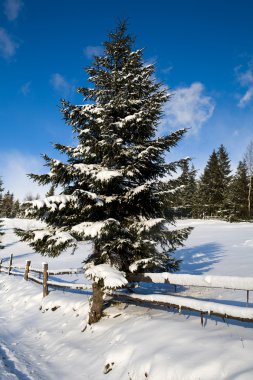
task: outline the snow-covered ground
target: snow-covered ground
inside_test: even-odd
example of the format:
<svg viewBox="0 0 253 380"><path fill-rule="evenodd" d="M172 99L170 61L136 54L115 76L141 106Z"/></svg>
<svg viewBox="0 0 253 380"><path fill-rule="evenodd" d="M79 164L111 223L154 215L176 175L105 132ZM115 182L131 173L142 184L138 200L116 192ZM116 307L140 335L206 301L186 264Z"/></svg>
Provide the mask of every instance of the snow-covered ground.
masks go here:
<svg viewBox="0 0 253 380"><path fill-rule="evenodd" d="M105 379L120 380L176 380L253 379L253 325L229 320L224 321L219 318L206 318L202 328L198 313L179 313L159 307L149 308L118 303L105 309L105 317L97 324L85 329L90 293L81 292L52 290L47 298L42 299L42 290L40 285L25 281L21 278L0 273L0 379L39 380L71 379L78 380L100 380ZM177 252L177 256L185 259L180 272L198 275L213 275L253 277L253 225L248 223L230 224L220 221L204 220L184 220L179 222L180 226L191 225L195 227L185 246ZM72 268L81 267L83 259L90 251L91 245L81 243L74 256L67 252L55 259L46 259L35 253L24 243L20 243L11 228L31 226L32 221L6 220L4 241L6 248L0 252L0 258L7 262L11 252L14 256L14 265L24 265L27 259L32 260L32 267L41 267L42 261L49 261L49 269ZM186 295L239 306L245 306L246 292L220 289L192 288L178 287L178 295ZM81 274L66 277L69 282L85 282ZM161 289L168 293L170 289L165 285L160 284L152 288L157 294ZM145 284L145 293L149 293L151 285ZM251 294L249 307L253 307L253 294Z"/></svg>

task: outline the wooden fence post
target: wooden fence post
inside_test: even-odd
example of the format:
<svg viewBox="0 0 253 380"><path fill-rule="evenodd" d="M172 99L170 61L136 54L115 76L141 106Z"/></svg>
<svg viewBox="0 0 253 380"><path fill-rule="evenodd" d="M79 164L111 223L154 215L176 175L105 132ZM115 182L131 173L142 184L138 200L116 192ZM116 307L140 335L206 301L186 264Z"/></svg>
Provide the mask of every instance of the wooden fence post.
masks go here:
<svg viewBox="0 0 253 380"><path fill-rule="evenodd" d="M31 261L29 260L27 260L26 263L24 275L24 280L28 281L28 277L30 268Z"/></svg>
<svg viewBox="0 0 253 380"><path fill-rule="evenodd" d="M2 262L2 258L0 261L0 271L1 273Z"/></svg>
<svg viewBox="0 0 253 380"><path fill-rule="evenodd" d="M13 254L11 254L10 258L8 271L8 275L11 275L10 271L11 273L11 271L13 259Z"/></svg>
<svg viewBox="0 0 253 380"><path fill-rule="evenodd" d="M42 263L43 269L43 297L45 297L49 294L48 289L47 280L48 282L48 263Z"/></svg>

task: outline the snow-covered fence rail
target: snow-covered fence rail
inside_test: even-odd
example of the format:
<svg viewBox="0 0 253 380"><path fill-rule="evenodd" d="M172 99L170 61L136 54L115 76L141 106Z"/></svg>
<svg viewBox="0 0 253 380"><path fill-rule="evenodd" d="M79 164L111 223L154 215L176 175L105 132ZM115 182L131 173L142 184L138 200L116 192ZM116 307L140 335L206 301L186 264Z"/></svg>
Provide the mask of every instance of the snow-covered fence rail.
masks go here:
<svg viewBox="0 0 253 380"><path fill-rule="evenodd" d="M245 290L247 293L247 304L249 301L249 291L253 291L253 277L220 276L207 275L205 276L198 275L180 274L174 274L166 272L161 273L148 273L130 274L130 280L134 282L143 282L164 283L171 284L175 286L179 285L184 286L193 286L198 287L217 288L239 290Z"/></svg>
<svg viewBox="0 0 253 380"><path fill-rule="evenodd" d="M233 319L245 322L249 322L253 323L253 308L243 307L224 304L202 300L185 297L168 295L152 294L148 295L138 294L130 294L119 292L114 292L114 297L120 301L129 301L136 302L142 304L153 304L178 309L179 313L183 310L191 311L200 312L201 322L202 326L204 322L203 319L204 315L212 315L217 316L223 318Z"/></svg>
<svg viewBox="0 0 253 380"><path fill-rule="evenodd" d="M42 263L42 269L31 267L31 261L27 260L25 266L17 266L13 265L13 257L12 254L9 261L9 265L4 265L0 260L0 271L8 274L9 275L23 276L23 278L27 281L29 280L34 282L43 286L43 297L47 296L49 292L48 290L48 286L62 288L66 288L74 290L89 290L93 287L89 284L75 283L65 282L61 282L49 279L49 276L77 274L81 274L84 273L83 268L76 268L53 270L48 270L48 263Z"/></svg>
<svg viewBox="0 0 253 380"><path fill-rule="evenodd" d="M192 286L214 288L218 288L240 290L246 290L253 291L253 277L220 276L209 275L203 276L199 275L179 274L174 274L166 272L161 273L146 273L132 274L130 278L132 282L143 282L164 283L176 285L188 286Z"/></svg>
<svg viewBox="0 0 253 380"><path fill-rule="evenodd" d="M200 312L201 322L203 325L203 315L211 315L243 321L253 322L253 307L248 307L234 306L203 300L186 297L172 295L152 294L147 295L114 291L112 297L127 302L147 303L176 308L180 311L185 310ZM217 288L239 290L247 291L247 306L249 302L249 292L253 290L253 277L213 276L209 275L205 276L182 274L174 274L165 272L163 273L146 273L128 274L128 278L129 282L141 282L164 283L176 286L191 286L211 288ZM26 281L30 280L43 286L43 297L47 296L49 292L48 287L53 287L73 289L90 290L93 286L85 284L55 281L49 278L49 276L77 274L85 273L83 268L49 270L47 262L42 264L42 269L31 267L31 260L27 260L25 266L17 266L13 265L13 258L11 254L8 265L3 264L2 260L0 260L0 271L12 275L16 275L23 276Z"/></svg>
<svg viewBox="0 0 253 380"><path fill-rule="evenodd" d="M224 318L236 319L237 320L249 322L253 322L253 308L227 305L208 301L179 296L162 295L154 294L149 295L135 294L128 294L117 292L116 291L115 296L120 299L126 298L130 300L134 300L140 303L151 303L176 308L180 311L183 310L200 311L201 318L201 322L203 325L203 315L205 314L218 316ZM143 273L131 274L129 277L130 281L135 282L141 282L164 283L174 285L176 291L176 286L187 286L213 288L229 289L236 290L244 290L247 294L247 307L249 302L249 292L253 290L253 277L218 276L207 275L207 276L180 274L174 274L166 272L161 273Z"/></svg>

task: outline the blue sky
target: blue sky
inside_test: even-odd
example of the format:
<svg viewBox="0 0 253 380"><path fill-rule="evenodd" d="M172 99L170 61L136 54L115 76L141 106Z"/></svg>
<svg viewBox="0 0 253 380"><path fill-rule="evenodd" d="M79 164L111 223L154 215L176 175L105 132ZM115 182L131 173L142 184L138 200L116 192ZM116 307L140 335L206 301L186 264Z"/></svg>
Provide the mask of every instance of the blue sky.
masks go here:
<svg viewBox="0 0 253 380"><path fill-rule="evenodd" d="M0 122L1 128L0 151L0 174L3 178L5 186L22 199L29 192L42 192L24 174L31 172L40 172L44 169L40 153L56 156L51 146L51 142L72 143L71 129L64 124L58 109L61 96L80 105L81 97L75 93L75 87L87 85L87 77L82 68L91 63L92 54L98 52L109 31L115 27L119 19L127 18L130 33L136 35L136 48L145 47L145 60L156 64L156 76L166 84L174 95L172 101L166 106L164 119L160 128L163 133L180 127L191 127L190 132L170 157L191 156L196 167L202 169L212 150L223 143L229 152L234 168L242 157L249 142L253 137L253 2L249 0L137 0L98 0L94 2L82 0L1 0L0 5Z"/></svg>

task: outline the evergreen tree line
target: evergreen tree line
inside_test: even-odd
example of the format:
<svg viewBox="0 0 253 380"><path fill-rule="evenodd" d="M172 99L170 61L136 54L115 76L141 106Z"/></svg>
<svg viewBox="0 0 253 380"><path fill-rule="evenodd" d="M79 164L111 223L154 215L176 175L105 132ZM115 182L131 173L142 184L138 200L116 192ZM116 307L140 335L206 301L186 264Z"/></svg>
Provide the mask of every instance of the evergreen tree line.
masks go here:
<svg viewBox="0 0 253 380"><path fill-rule="evenodd" d="M31 194L30 193L26 195L23 202L21 202L13 196L15 195L9 191L4 192L3 182L0 176L0 218L13 218L17 217L24 218L25 216L25 211L27 207L26 201L27 202L31 202L29 201L37 200L40 198L39 193L35 196ZM52 195L52 189L50 189L47 195L48 196Z"/></svg>
<svg viewBox="0 0 253 380"><path fill-rule="evenodd" d="M24 200L24 203L22 203L17 199L15 199L14 194L9 191L4 192L3 182L0 176L0 218L21 218L25 218L26 216L25 211L28 206L27 202L33 201L34 200L39 199L39 195L34 196L31 194L27 194ZM2 238L4 234L3 229L3 221L0 219L0 249L4 249L4 245L2 243ZM53 194L51 188L49 192L48 191L48 196Z"/></svg>
<svg viewBox="0 0 253 380"><path fill-rule="evenodd" d="M244 158L239 162L235 173L232 174L230 158L226 148L222 145L211 153L203 172L199 177L197 177L197 170L186 162L183 168L183 175L185 183L179 191L175 201L175 208L179 217L192 217L196 218L215 217L223 218L230 221L249 220L253 218L253 198L252 189L253 167L253 142L251 142L247 148Z"/></svg>
<svg viewBox="0 0 253 380"><path fill-rule="evenodd" d="M3 183L0 177L0 218L10 218L17 217L19 216L20 208L20 204L19 200L14 198L14 194L8 191L4 193Z"/></svg>

